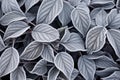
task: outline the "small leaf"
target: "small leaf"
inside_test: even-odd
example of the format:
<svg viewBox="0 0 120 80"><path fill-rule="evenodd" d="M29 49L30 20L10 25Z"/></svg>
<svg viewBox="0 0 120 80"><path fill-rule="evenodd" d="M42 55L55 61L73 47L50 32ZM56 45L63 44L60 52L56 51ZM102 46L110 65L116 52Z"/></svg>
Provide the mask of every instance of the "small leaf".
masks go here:
<svg viewBox="0 0 120 80"><path fill-rule="evenodd" d="M71 20L71 16L70 15L72 11L74 8L75 7L71 6L71 4L66 1L64 1L63 4L63 10L62 11L58 16L59 19L62 24L62 26L66 26Z"/></svg>
<svg viewBox="0 0 120 80"><path fill-rule="evenodd" d="M59 75L60 71L55 67L53 67L49 70L47 80L56 80L58 75Z"/></svg>
<svg viewBox="0 0 120 80"><path fill-rule="evenodd" d="M63 8L63 0L43 0L38 10L36 23L39 24L40 23L44 23L48 24L52 23L55 18L59 15Z"/></svg>
<svg viewBox="0 0 120 80"><path fill-rule="evenodd" d="M81 36L76 33L70 33L70 37L65 43L64 41L60 43L69 51L73 51L71 52L80 51L86 51L83 40L81 37L79 37Z"/></svg>
<svg viewBox="0 0 120 80"><path fill-rule="evenodd" d="M42 58L49 62L52 62L53 64L54 60L54 52L53 48L49 45L44 45L44 47L43 51L41 55Z"/></svg>
<svg viewBox="0 0 120 80"><path fill-rule="evenodd" d="M74 63L73 59L68 53L64 52L61 52L57 54L54 61L55 65L60 71L64 73L65 76L69 79L74 69Z"/></svg>
<svg viewBox="0 0 120 80"><path fill-rule="evenodd" d="M41 0L26 0L25 4L26 12L32 7L40 1Z"/></svg>
<svg viewBox="0 0 120 80"><path fill-rule="evenodd" d="M26 74L24 69L22 68L24 67L18 67L16 70L11 73L10 74L10 80L26 80Z"/></svg>
<svg viewBox="0 0 120 80"><path fill-rule="evenodd" d="M39 57L42 53L44 46L43 44L36 41L34 41L30 43L25 49L21 55L20 58L26 60L33 60Z"/></svg>
<svg viewBox="0 0 120 80"><path fill-rule="evenodd" d="M74 79L78 76L79 72L77 69L74 69L71 76L71 80L76 80Z"/></svg>
<svg viewBox="0 0 120 80"><path fill-rule="evenodd" d="M4 50L6 46L5 45L1 36L0 34L0 51Z"/></svg>
<svg viewBox="0 0 120 80"><path fill-rule="evenodd" d="M89 30L88 34L87 32L86 41L86 46L88 50L88 52L92 53L90 52L96 52L103 48L104 45L106 41L106 35L107 31L105 27L99 26L97 26Z"/></svg>
<svg viewBox="0 0 120 80"><path fill-rule="evenodd" d="M73 6L78 6L81 2L83 0L68 0L69 3Z"/></svg>
<svg viewBox="0 0 120 80"><path fill-rule="evenodd" d="M4 36L4 40L6 40L10 38L16 38L20 36L30 28L30 26L26 25L28 24L22 21L17 21L15 22L14 22L8 25L8 26L5 32Z"/></svg>
<svg viewBox="0 0 120 80"><path fill-rule="evenodd" d="M85 36L90 26L91 21L89 13L89 9L86 7L85 9L85 6L81 6L83 5L79 6L74 9L73 10L71 14L71 18L74 26L85 38Z"/></svg>
<svg viewBox="0 0 120 80"><path fill-rule="evenodd" d="M111 29L109 31L108 29L107 36L109 42L113 48L117 56L120 58L120 34L119 36L120 32L119 30Z"/></svg>
<svg viewBox="0 0 120 80"><path fill-rule="evenodd" d="M18 11L22 12L18 3L16 0L2 0L2 5L1 6L3 13L5 13L13 11L17 11L20 12Z"/></svg>
<svg viewBox="0 0 120 80"><path fill-rule="evenodd" d="M120 80L120 71L115 71L114 73L107 77L101 79L104 80Z"/></svg>
<svg viewBox="0 0 120 80"><path fill-rule="evenodd" d="M106 56L100 56L99 58L94 60L97 67L100 68L115 67L118 67L117 63L113 62L115 61Z"/></svg>
<svg viewBox="0 0 120 80"><path fill-rule="evenodd" d="M117 0L116 5L117 8L120 8L120 0Z"/></svg>
<svg viewBox="0 0 120 80"><path fill-rule="evenodd" d="M24 14L20 12L12 11L13 12L9 12L5 14L5 15L0 18L0 24L1 24L5 26L15 21L17 21L21 20L26 19L25 15Z"/></svg>
<svg viewBox="0 0 120 80"><path fill-rule="evenodd" d="M32 37L36 40L34 41L45 42L52 42L58 39L59 39L59 33L56 29L51 26L47 24L40 24L38 25L34 28L32 32Z"/></svg>
<svg viewBox="0 0 120 80"><path fill-rule="evenodd" d="M11 47L9 48L7 48L3 53L0 58L0 77L4 76L10 73L15 70L18 66L19 62L19 53L18 52L15 48Z"/></svg>
<svg viewBox="0 0 120 80"><path fill-rule="evenodd" d="M96 16L95 21L96 19L96 24L104 27L107 25L106 20L107 13L106 12L104 9L101 9Z"/></svg>
<svg viewBox="0 0 120 80"><path fill-rule="evenodd" d="M32 73L38 75L42 75L46 73L47 71L47 60L46 62L43 58L42 60L38 61L31 72Z"/></svg>
<svg viewBox="0 0 120 80"><path fill-rule="evenodd" d="M96 69L95 62L92 60L88 59L84 56L81 56L78 61L78 67L79 71L83 77L87 80L93 80L94 78L95 73Z"/></svg>
<svg viewBox="0 0 120 80"><path fill-rule="evenodd" d="M108 27L111 28L115 29L116 28L120 28L120 22L119 24L120 20L120 14L117 13L117 9L112 9L108 15L107 18Z"/></svg>

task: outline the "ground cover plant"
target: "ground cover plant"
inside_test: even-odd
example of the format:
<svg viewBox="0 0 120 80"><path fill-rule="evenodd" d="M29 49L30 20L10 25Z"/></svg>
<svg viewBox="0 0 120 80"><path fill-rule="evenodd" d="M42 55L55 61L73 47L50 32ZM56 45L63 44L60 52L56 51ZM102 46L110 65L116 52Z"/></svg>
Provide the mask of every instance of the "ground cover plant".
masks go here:
<svg viewBox="0 0 120 80"><path fill-rule="evenodd" d="M0 0L0 80L120 80L120 0Z"/></svg>

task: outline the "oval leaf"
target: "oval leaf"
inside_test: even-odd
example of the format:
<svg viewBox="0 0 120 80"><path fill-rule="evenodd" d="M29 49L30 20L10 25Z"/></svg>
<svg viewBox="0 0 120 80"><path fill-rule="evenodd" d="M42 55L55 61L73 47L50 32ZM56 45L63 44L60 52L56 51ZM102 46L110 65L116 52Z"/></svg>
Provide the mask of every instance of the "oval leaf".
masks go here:
<svg viewBox="0 0 120 80"><path fill-rule="evenodd" d="M39 57L42 53L44 46L43 44L36 41L34 41L30 43L25 49L21 55L20 58L26 60L33 60Z"/></svg>
<svg viewBox="0 0 120 80"><path fill-rule="evenodd" d="M0 58L0 77L4 76L10 73L15 70L18 66L19 62L19 53L18 52L15 48L11 47L9 48L7 48L3 53Z"/></svg>
<svg viewBox="0 0 120 80"><path fill-rule="evenodd" d="M53 48L49 45L44 45L44 49L41 55L42 58L49 62L52 62L53 64L54 60L54 52Z"/></svg>
<svg viewBox="0 0 120 80"><path fill-rule="evenodd" d="M32 32L32 36L36 41L43 42L52 42L58 39L59 39L59 33L56 29L51 26L47 24L40 24L38 25L34 28Z"/></svg>
<svg viewBox="0 0 120 80"><path fill-rule="evenodd" d="M74 69L74 63L73 58L67 53L65 52L61 52L57 54L54 61L56 67L62 72L63 72L65 76L69 79L70 78L72 73Z"/></svg>
<svg viewBox="0 0 120 80"><path fill-rule="evenodd" d="M79 71L83 77L87 80L93 80L94 78L95 73L96 69L95 62L92 60L85 58L87 57L81 56L78 61L78 67Z"/></svg>
<svg viewBox="0 0 120 80"><path fill-rule="evenodd" d="M1 36L0 34L0 51L4 50L6 46L5 45Z"/></svg>
<svg viewBox="0 0 120 80"><path fill-rule="evenodd" d="M91 21L90 16L88 13L89 13L89 10L84 8L84 6L79 6L74 9L73 10L71 14L71 18L74 26L85 38L85 36L90 26Z"/></svg>
<svg viewBox="0 0 120 80"><path fill-rule="evenodd" d="M75 52L76 51L86 51L85 48L83 39L80 37L81 36L76 33L70 33L70 38L65 42L61 42L62 45L69 51Z"/></svg>
<svg viewBox="0 0 120 80"><path fill-rule="evenodd" d="M23 13L15 11L11 11L13 12L9 12L5 14L5 15L1 17L0 21L0 25L1 24L5 26L15 21L17 21L21 20L26 19L25 15Z"/></svg>
<svg viewBox="0 0 120 80"><path fill-rule="evenodd" d="M87 34L86 41L86 46L88 50L88 52L92 53L90 52L96 52L103 48L104 45L106 41L106 35L107 31L106 28L105 28L101 26L97 26L91 29L90 30Z"/></svg>
<svg viewBox="0 0 120 80"><path fill-rule="evenodd" d="M119 30L111 29L109 31L108 29L107 36L108 40L111 45L113 48L117 56L120 58L120 31Z"/></svg>
<svg viewBox="0 0 120 80"><path fill-rule="evenodd" d="M14 22L8 25L8 26L5 32L4 36L4 40L11 38L16 38L20 36L30 28L30 26L26 25L28 24L22 21L17 21L15 22Z"/></svg>
<svg viewBox="0 0 120 80"><path fill-rule="evenodd" d="M10 74L10 80L26 80L26 74L24 69L22 68L24 67L18 67L17 69Z"/></svg>
<svg viewBox="0 0 120 80"><path fill-rule="evenodd" d="M55 67L53 67L49 70L47 80L56 80L58 75L59 75L60 71Z"/></svg>
<svg viewBox="0 0 120 80"><path fill-rule="evenodd" d="M49 24L59 15L63 8L63 0L43 0L42 4L40 6L37 14L37 18L36 22L37 24L41 23L45 23Z"/></svg>
<svg viewBox="0 0 120 80"><path fill-rule="evenodd" d="M46 61L43 59L38 62L36 64L31 72L32 73L38 75L42 75L46 73L47 71L47 61Z"/></svg>
<svg viewBox="0 0 120 80"><path fill-rule="evenodd" d="M3 12L5 13L13 11L20 11L21 13L21 11L20 7L17 1L15 0L2 0L2 4L1 7Z"/></svg>
<svg viewBox="0 0 120 80"><path fill-rule="evenodd" d="M64 1L63 4L63 10L62 11L58 16L59 19L62 24L62 26L66 26L71 20L71 16L70 15L72 11L74 8L74 7L70 5L71 4L66 1Z"/></svg>

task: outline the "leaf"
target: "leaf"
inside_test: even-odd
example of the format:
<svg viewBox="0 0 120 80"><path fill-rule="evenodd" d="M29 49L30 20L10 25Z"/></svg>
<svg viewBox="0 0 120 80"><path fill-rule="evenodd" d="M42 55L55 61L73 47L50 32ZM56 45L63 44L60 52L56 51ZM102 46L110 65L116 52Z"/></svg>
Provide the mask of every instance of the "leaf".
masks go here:
<svg viewBox="0 0 120 80"><path fill-rule="evenodd" d="M44 46L43 44L36 41L34 41L30 43L25 49L21 55L20 58L26 60L33 60L37 58L42 54Z"/></svg>
<svg viewBox="0 0 120 80"><path fill-rule="evenodd" d="M106 20L107 13L106 12L104 9L101 9L96 16L95 21L96 19L96 23L97 25L105 27L107 25Z"/></svg>
<svg viewBox="0 0 120 80"><path fill-rule="evenodd" d="M75 28L85 37L86 34L90 26L91 21L90 16L88 13L90 12L88 10L90 9L85 8L87 9L83 8L86 6L79 6L74 9L73 10L71 14L71 16L72 22Z"/></svg>
<svg viewBox="0 0 120 80"><path fill-rule="evenodd" d="M96 69L95 62L93 60L89 59L88 60L85 56L81 56L78 61L78 67L79 71L83 77L87 80L93 80L94 78L95 73Z"/></svg>
<svg viewBox="0 0 120 80"><path fill-rule="evenodd" d="M120 76L120 71L115 71L114 73L107 77L101 79L104 80L119 80L120 78L119 74Z"/></svg>
<svg viewBox="0 0 120 80"><path fill-rule="evenodd" d="M21 12L23 11L21 10L19 5L17 1L15 0L2 0L2 5L1 6L3 13L7 13L12 11L16 11Z"/></svg>
<svg viewBox="0 0 120 80"><path fill-rule="evenodd" d="M26 1L27 0L17 0L18 3L20 7L22 7Z"/></svg>
<svg viewBox="0 0 120 80"><path fill-rule="evenodd" d="M18 67L16 70L11 73L10 74L10 80L26 80L26 74L24 69L22 68L24 67Z"/></svg>
<svg viewBox="0 0 120 80"><path fill-rule="evenodd" d="M28 24L22 21L17 21L15 22L14 22L8 25L8 26L5 32L4 36L4 40L6 40L12 38L16 38L20 36L27 31L30 27L29 25L28 27Z"/></svg>
<svg viewBox="0 0 120 80"><path fill-rule="evenodd" d="M26 12L30 10L29 9L39 2L41 0L26 0L25 4Z"/></svg>
<svg viewBox="0 0 120 80"><path fill-rule="evenodd" d="M116 67L109 67L107 68L103 69L105 70L100 70L96 71L96 75L100 76L101 77L106 77L113 73L114 71L118 71L120 69Z"/></svg>
<svg viewBox="0 0 120 80"><path fill-rule="evenodd" d="M78 6L81 2L83 0L68 0L69 3L73 6Z"/></svg>
<svg viewBox="0 0 120 80"><path fill-rule="evenodd" d="M112 9L108 15L107 18L108 27L111 28L115 29L116 28L120 28L120 22L119 24L120 20L120 14L117 13L117 9Z"/></svg>
<svg viewBox="0 0 120 80"><path fill-rule="evenodd" d="M91 6L95 8L99 8L97 7L105 9L110 9L114 7L115 5L114 0L91 0Z"/></svg>
<svg viewBox="0 0 120 80"><path fill-rule="evenodd" d="M74 79L78 76L79 72L77 69L74 69L71 76L71 80L76 80Z"/></svg>
<svg viewBox="0 0 120 80"><path fill-rule="evenodd" d="M120 0L117 0L116 5L117 8L120 8Z"/></svg>
<svg viewBox="0 0 120 80"><path fill-rule="evenodd" d="M15 21L23 20L26 19L26 18L24 14L20 12L12 11L13 12L9 12L5 14L5 15L0 18L0 24L4 25L5 26L6 26Z"/></svg>
<svg viewBox="0 0 120 80"><path fill-rule="evenodd" d="M2 54L0 58L0 77L2 77L10 73L15 70L18 66L19 62L19 54L17 50L15 48L11 47L9 48L7 48Z"/></svg>
<svg viewBox="0 0 120 80"><path fill-rule="evenodd" d="M32 73L38 75L42 75L46 73L47 71L47 64L46 66L47 62L47 60L46 62L43 58L42 60L38 61L31 72Z"/></svg>
<svg viewBox="0 0 120 80"><path fill-rule="evenodd" d="M58 39L59 39L59 33L56 29L51 26L47 24L40 24L38 25L34 28L32 32L32 37L36 40L34 41L45 42L52 42Z"/></svg>
<svg viewBox="0 0 120 80"><path fill-rule="evenodd" d="M54 61L55 66L62 72L63 72L65 76L69 79L74 69L74 63L73 59L68 53L64 52L61 52L57 54Z"/></svg>
<svg viewBox="0 0 120 80"><path fill-rule="evenodd" d="M0 34L0 51L4 50L6 46L5 45L1 36Z"/></svg>
<svg viewBox="0 0 120 80"><path fill-rule="evenodd" d="M70 15L72 11L74 8L75 7L71 6L71 4L66 1L64 1L63 4L63 10L62 11L58 16L59 19L62 24L62 26L66 26L71 20L71 16Z"/></svg>
<svg viewBox="0 0 120 80"><path fill-rule="evenodd" d="M100 56L99 58L94 60L97 67L99 68L103 68L114 67L118 67L117 63L114 62L114 60L109 58L110 57L104 56Z"/></svg>
<svg viewBox="0 0 120 80"><path fill-rule="evenodd" d="M109 42L113 48L117 56L120 58L120 34L119 36L120 32L119 30L111 29L109 31L108 29L107 36Z"/></svg>
<svg viewBox="0 0 120 80"><path fill-rule="evenodd" d="M56 80L58 75L59 75L60 71L55 67L53 67L49 70L47 80Z"/></svg>
<svg viewBox="0 0 120 80"><path fill-rule="evenodd" d="M89 30L88 34L87 32L86 41L86 46L88 50L88 52L92 53L90 52L96 52L103 48L104 45L106 41L106 35L107 31L106 28L105 28L101 26L97 26Z"/></svg>
<svg viewBox="0 0 120 80"><path fill-rule="evenodd" d="M29 23L35 19L35 15L28 12L28 13L25 14L27 18L27 22Z"/></svg>
<svg viewBox="0 0 120 80"><path fill-rule="evenodd" d="M53 64L54 60L54 52L53 48L49 45L44 45L44 47L43 51L41 55L42 58L49 62L52 62Z"/></svg>
<svg viewBox="0 0 120 80"><path fill-rule="evenodd" d="M72 52L79 51L86 51L84 44L84 42L82 38L80 37L81 36L76 33L70 33L70 37L65 43L64 41L60 43L67 49L67 50Z"/></svg>
<svg viewBox="0 0 120 80"><path fill-rule="evenodd" d="M55 18L59 15L63 8L63 0L43 0L38 10L36 22L37 24L41 23L45 23L48 24L52 23Z"/></svg>

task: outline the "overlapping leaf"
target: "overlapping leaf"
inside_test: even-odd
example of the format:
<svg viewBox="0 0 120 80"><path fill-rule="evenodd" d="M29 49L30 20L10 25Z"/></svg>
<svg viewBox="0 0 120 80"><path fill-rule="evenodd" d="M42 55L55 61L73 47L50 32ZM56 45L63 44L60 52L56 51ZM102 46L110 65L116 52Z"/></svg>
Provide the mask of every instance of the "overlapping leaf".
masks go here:
<svg viewBox="0 0 120 80"><path fill-rule="evenodd" d="M74 69L74 64L73 59L68 53L64 52L61 52L57 54L54 61L55 65L60 71L64 73L65 76L69 79Z"/></svg>
<svg viewBox="0 0 120 80"><path fill-rule="evenodd" d="M52 22L53 22L54 19L59 15L63 8L63 0L43 0L41 5L40 6L37 14L37 18L36 22L37 24L41 23L45 23L50 24Z"/></svg>
<svg viewBox="0 0 120 80"><path fill-rule="evenodd" d="M4 50L6 46L5 45L1 36L0 37L0 51Z"/></svg>
<svg viewBox="0 0 120 80"><path fill-rule="evenodd" d="M36 40L34 41L45 42L52 42L58 39L59 39L59 33L56 29L51 26L47 24L40 24L38 25L34 28L32 32L32 37Z"/></svg>
<svg viewBox="0 0 120 80"><path fill-rule="evenodd" d="M4 40L6 40L10 38L16 38L20 36L30 28L31 27L27 25L27 23L21 21L18 21L14 22L8 25L8 26L5 32L4 36Z"/></svg>
<svg viewBox="0 0 120 80"><path fill-rule="evenodd" d="M19 62L19 53L18 52L15 48L11 47L9 48L7 48L3 53L0 58L0 77L4 76L10 73L15 70L18 66Z"/></svg>

